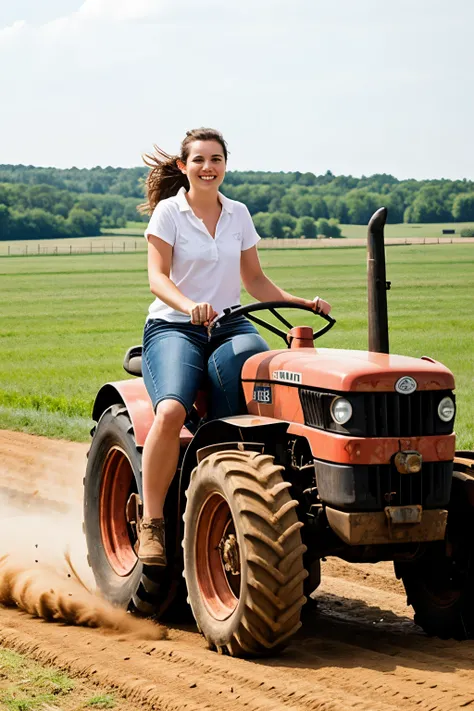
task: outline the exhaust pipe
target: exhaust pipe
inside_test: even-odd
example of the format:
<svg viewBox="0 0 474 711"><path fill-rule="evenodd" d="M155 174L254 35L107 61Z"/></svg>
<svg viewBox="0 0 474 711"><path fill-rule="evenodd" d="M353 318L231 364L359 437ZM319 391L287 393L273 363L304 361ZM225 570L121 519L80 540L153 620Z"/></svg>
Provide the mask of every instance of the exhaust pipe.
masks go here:
<svg viewBox="0 0 474 711"><path fill-rule="evenodd" d="M388 213L387 208L382 207L374 213L369 222L368 230L368 347L370 352L389 353L387 298L386 292L390 289L390 282L386 282L386 272L384 242L384 228Z"/></svg>

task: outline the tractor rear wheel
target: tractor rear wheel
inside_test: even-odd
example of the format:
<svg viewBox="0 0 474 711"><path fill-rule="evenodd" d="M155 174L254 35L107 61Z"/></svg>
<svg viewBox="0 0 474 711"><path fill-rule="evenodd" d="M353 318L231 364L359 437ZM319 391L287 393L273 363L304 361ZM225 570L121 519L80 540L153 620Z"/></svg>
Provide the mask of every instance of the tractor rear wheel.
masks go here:
<svg viewBox="0 0 474 711"><path fill-rule="evenodd" d="M459 472L454 472L451 499L448 516L447 535L445 541L432 544L421 558L412 563L396 563L395 568L397 576L402 579L407 595L407 603L413 607L415 613L414 620L428 635L446 639L452 638L462 640L474 638L474 609L472 603L474 596L474 511L470 501L469 489L474 487L474 479Z"/></svg>
<svg viewBox="0 0 474 711"><path fill-rule="evenodd" d="M136 527L128 522L126 512L127 503L132 493L141 496L142 479L141 470L141 452L136 446L132 425L126 408L120 405L114 405L101 416L95 430L89 454L84 483L84 529L88 551L88 562L91 567L98 587L103 596L115 605L139 612L143 615L161 617L172 601L176 584L169 569L146 567L141 564L134 551L137 538Z"/></svg>
<svg viewBox="0 0 474 711"><path fill-rule="evenodd" d="M190 604L196 621L210 648L234 656L260 656L274 654L283 648L301 625L300 618L301 609L306 599L303 594L303 582L308 575L302 563L306 549L301 540L300 529L303 524L298 521L295 509L298 503L291 498L288 489L290 484L281 477L282 467L276 466L272 456L246 451L227 450L211 454L194 469L188 490L184 522L184 572Z"/></svg>

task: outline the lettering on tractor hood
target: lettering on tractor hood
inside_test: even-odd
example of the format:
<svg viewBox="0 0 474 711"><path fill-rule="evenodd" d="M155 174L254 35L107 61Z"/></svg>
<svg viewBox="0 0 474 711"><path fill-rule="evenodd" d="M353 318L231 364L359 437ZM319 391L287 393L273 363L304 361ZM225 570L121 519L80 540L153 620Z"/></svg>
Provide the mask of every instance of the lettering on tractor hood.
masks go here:
<svg viewBox="0 0 474 711"><path fill-rule="evenodd" d="M278 381L291 383L296 384L302 384L302 374L298 372L291 371L285 370L278 370L273 372L273 379Z"/></svg>

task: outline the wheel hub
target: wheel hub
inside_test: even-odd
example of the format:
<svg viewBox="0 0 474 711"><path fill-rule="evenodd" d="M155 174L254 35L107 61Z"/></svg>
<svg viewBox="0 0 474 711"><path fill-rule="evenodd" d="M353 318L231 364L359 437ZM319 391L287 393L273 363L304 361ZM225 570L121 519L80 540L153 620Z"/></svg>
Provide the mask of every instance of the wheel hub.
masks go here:
<svg viewBox="0 0 474 711"><path fill-rule="evenodd" d="M239 549L236 537L233 533L225 537L224 535L218 546L220 551L225 570L235 576L240 574L240 562Z"/></svg>

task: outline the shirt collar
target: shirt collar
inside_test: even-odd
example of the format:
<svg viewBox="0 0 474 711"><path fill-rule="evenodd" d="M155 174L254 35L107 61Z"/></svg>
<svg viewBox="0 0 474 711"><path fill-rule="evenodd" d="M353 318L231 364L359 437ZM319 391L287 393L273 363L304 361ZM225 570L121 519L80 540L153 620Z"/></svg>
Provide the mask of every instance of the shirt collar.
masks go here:
<svg viewBox="0 0 474 711"><path fill-rule="evenodd" d="M180 212L188 211L192 210L186 198L186 191L184 186L179 189L179 190L175 197L177 203L179 207Z"/></svg>
<svg viewBox="0 0 474 711"><path fill-rule="evenodd" d="M180 212L191 211L191 207L188 202L186 198L186 192L185 187L181 187L175 197L177 203L179 207ZM233 210L233 201L228 198L219 192L218 196L224 210L230 214L232 214Z"/></svg>

